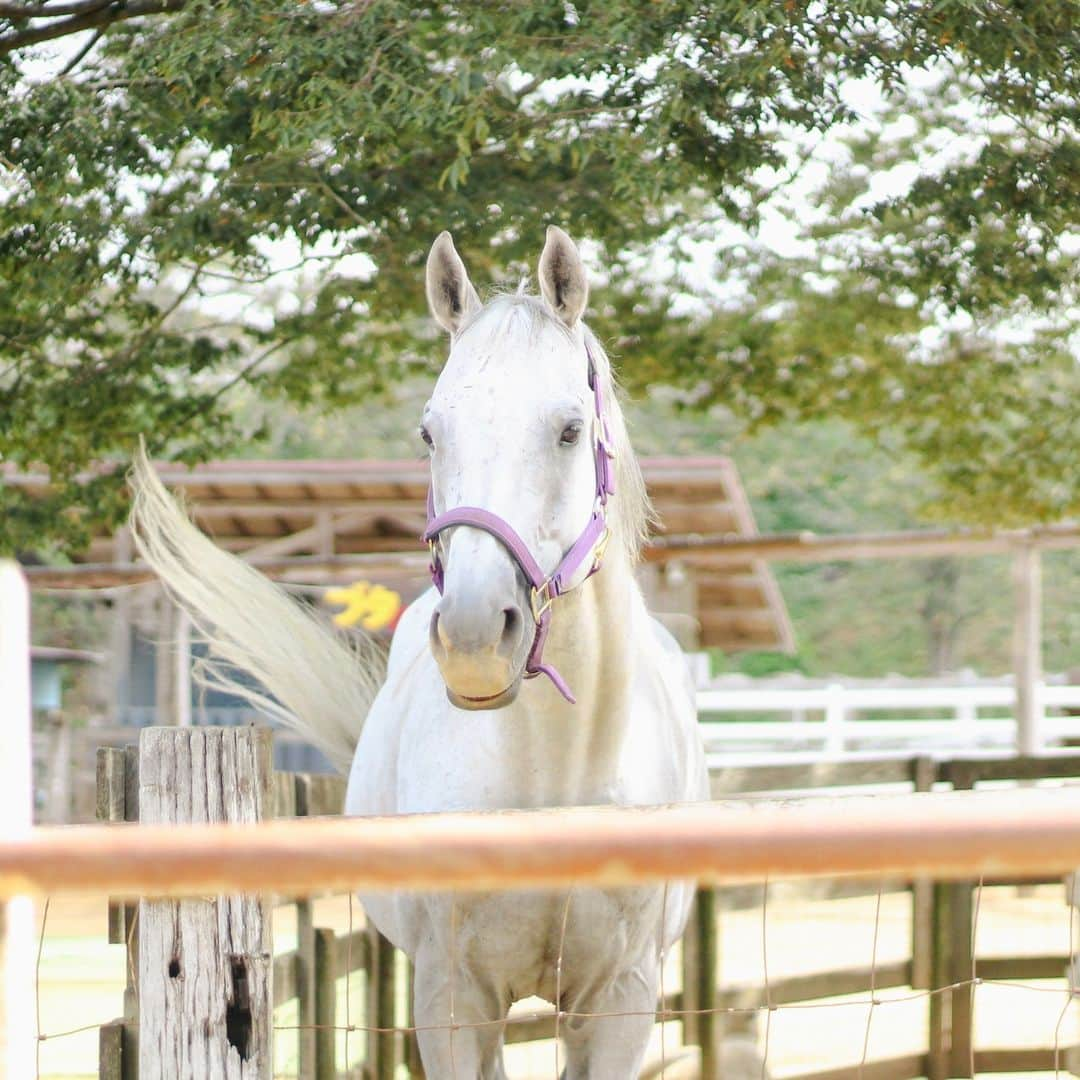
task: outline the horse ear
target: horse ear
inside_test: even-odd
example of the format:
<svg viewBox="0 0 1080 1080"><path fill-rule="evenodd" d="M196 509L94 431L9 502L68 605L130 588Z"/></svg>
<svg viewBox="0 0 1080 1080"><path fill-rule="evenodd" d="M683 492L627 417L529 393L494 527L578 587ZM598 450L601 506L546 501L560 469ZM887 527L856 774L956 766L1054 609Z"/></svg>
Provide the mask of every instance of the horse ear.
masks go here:
<svg viewBox="0 0 1080 1080"><path fill-rule="evenodd" d="M467 316L480 307L480 301L476 291L469 280L465 266L456 250L450 232L444 231L436 239L429 253L426 268L426 292L431 313L441 326L453 335L457 333Z"/></svg>
<svg viewBox="0 0 1080 1080"><path fill-rule="evenodd" d="M546 241L539 263L539 282L542 295L555 314L569 327L573 327L584 312L588 297L588 283L584 267L577 249L570 237L559 227L552 225L547 228Z"/></svg>

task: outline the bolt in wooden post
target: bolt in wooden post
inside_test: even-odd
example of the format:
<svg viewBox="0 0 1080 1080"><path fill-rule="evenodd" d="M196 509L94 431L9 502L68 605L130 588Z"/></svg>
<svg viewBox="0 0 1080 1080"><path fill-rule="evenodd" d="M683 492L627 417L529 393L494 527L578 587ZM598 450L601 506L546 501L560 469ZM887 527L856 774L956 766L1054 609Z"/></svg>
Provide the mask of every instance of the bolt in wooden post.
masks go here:
<svg viewBox="0 0 1080 1080"><path fill-rule="evenodd" d="M141 1076L172 1080L214 1076L215 1080L270 1080L272 1073L272 942L269 904L265 898L216 896L184 901L142 900L139 915L139 1056ZM253 728L150 728L141 732L139 759L139 817L143 824L208 823L250 824L272 815L270 730Z"/></svg>

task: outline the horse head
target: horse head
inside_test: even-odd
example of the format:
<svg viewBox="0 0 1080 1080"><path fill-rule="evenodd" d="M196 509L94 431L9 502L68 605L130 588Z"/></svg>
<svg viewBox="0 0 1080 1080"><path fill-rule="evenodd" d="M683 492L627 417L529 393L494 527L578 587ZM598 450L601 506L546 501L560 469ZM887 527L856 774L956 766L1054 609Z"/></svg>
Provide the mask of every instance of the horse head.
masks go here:
<svg viewBox="0 0 1080 1080"><path fill-rule="evenodd" d="M428 531L435 583L442 594L430 621L430 644L453 704L466 709L496 709L515 701L523 679L545 673L571 702L574 696L555 670L542 662L543 647L556 598L582 584L598 568L609 538L608 497L613 489L610 382L606 361L581 321L589 290L577 247L562 230L551 226L539 262L540 297L502 295L483 305L447 232L437 238L428 257L426 288L432 314L452 338L449 356L423 413L420 432L432 459Z"/></svg>

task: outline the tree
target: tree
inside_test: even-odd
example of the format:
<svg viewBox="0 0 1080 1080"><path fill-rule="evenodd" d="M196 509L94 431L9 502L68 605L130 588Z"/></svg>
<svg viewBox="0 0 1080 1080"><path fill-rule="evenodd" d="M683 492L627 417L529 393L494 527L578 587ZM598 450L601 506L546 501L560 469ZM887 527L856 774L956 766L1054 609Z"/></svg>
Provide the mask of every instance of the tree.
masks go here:
<svg viewBox="0 0 1080 1080"><path fill-rule="evenodd" d="M669 381L700 406L722 401L750 425L835 414L915 452L937 478L941 505L957 520L1039 520L1080 510L1078 380L1068 346L1076 300L1075 234L1079 180L1075 2L805 5L791 2L440 4L234 0L5 0L0 11L0 457L17 466L47 466L54 488L43 500L0 488L0 549L78 543L90 525L122 513L120 470L80 479L87 463L124 461L141 432L155 452L188 460L225 452L247 437L229 407L233 386L328 407L385 391L442 350L423 318L420 266L429 241L444 227L456 233L477 281L527 274L549 219L586 241L608 280L596 290L592 324L614 347L631 388ZM843 145L824 182L812 185L817 208L810 226L800 226L790 209L823 151ZM30 63L37 42L80 30L77 51L43 78ZM758 240L760 226L787 217L802 243L781 253ZM696 304L686 304L688 267L707 250L715 260ZM878 194L874 178L904 163L916 176L899 194ZM854 108L851 88L880 96L880 107Z"/></svg>

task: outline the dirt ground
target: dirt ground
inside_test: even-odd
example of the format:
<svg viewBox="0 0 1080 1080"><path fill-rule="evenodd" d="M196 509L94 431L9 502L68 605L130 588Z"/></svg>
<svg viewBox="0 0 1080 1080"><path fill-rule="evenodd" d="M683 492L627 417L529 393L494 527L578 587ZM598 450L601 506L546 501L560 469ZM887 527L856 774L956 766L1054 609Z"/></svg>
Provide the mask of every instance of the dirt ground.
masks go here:
<svg viewBox="0 0 1080 1080"><path fill-rule="evenodd" d="M881 965L905 959L910 949L910 899L904 895L882 896L875 943L876 897L821 901L794 898L782 885L772 888L765 908L723 913L720 979L727 985L762 984L768 978L869 965L874 955ZM70 1080L96 1077L97 1025L120 1015L124 981L123 948L106 944L104 904L65 899L51 902L45 926L36 994L40 1018L39 1077ZM749 1019L759 1045L768 1042L768 1071L777 1080L800 1073L868 1060L922 1051L927 1043L927 995L903 988L880 992L872 1009L862 995L782 1008ZM982 1048L1067 1045L1080 1041L1080 1003L1070 1005L1064 977L1017 986L981 985L976 990L976 1044ZM1015 888L985 889L978 907L977 950L979 956L1068 953L1071 929L1062 886L1046 886L1019 892ZM507 1060L511 1077L544 1080L556 1077L554 1043L508 1047ZM295 1008L277 1010L276 1076L296 1075ZM655 1029L650 1060L658 1064L662 1053L672 1063L663 1071L670 1080L687 1076L686 1062L680 1063L680 1025L673 1023ZM344 932L350 921L349 903L341 897L316 903L316 923ZM348 986L339 981L339 1023L357 1019L362 1007L362 976L355 975ZM291 912L282 908L275 917L275 948L285 952L295 944ZM676 953L665 968L665 989L679 988L679 959ZM365 1045L362 1033L348 1035L348 1060L359 1061ZM339 1060L346 1060L346 1035L339 1035ZM363 916L354 904L351 918L358 924Z"/></svg>

